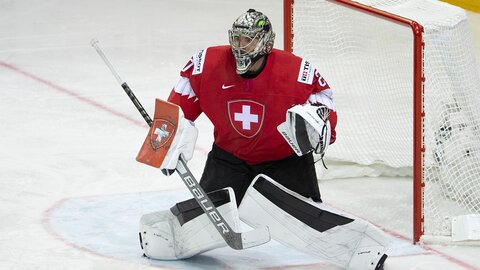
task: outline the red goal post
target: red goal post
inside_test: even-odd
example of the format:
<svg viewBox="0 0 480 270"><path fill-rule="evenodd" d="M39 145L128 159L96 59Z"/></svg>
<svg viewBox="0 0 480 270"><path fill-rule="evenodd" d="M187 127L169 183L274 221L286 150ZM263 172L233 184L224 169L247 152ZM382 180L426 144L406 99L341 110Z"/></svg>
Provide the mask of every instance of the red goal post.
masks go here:
<svg viewBox="0 0 480 270"><path fill-rule="evenodd" d="M318 0L317 2L335 6L361 14L366 14L379 20L387 21L392 24L401 25L405 28L410 29L411 36L411 40L405 41L412 44L407 46L411 51L410 65L408 73L412 74L405 77L412 79L411 83L407 90L412 94L412 101L406 105L411 107L410 114L412 125L406 127L411 129L409 133L412 139L411 146L411 163L413 182L413 239L414 243L419 242L424 234L425 189L425 178L431 179L430 170L437 170L440 165L447 164L443 161L449 158L442 156L436 160L438 153L438 137L432 138L429 141L437 141L437 147L430 147L432 152L428 152L429 162L428 168L425 167L425 153L426 149L425 144L425 80L429 80L428 74L425 79L425 52L424 27L418 22L404 15L400 15L360 3L348 0ZM315 9L309 10L308 8L303 11L295 11L295 4L302 1L302 5L308 5L315 2L306 0L284 0L284 49L294 53L309 60L309 55L316 54L314 46L316 41L308 42L304 39L296 41L296 36L299 31L310 31L309 34L314 35L318 32L320 36L325 24L335 24L327 19L321 22L322 26L317 30L312 30L310 25L304 25L296 28L297 19L296 16L303 16L299 12L310 13L315 12ZM325 48L331 49L335 53L349 48L338 47L332 48L329 44L323 48L317 50L318 54L326 55ZM480 163L476 159L473 167L475 167L472 177L474 178L480 176ZM329 35L336 39L337 30L339 35L349 31L329 29ZM478 203L476 201L472 211L469 207L468 213L478 214ZM442 191L440 195L434 195L433 199L427 197L427 200L437 200L446 193ZM474 186L474 194L477 194L480 189L477 184L468 184ZM297 51L296 42L312 43L314 44L302 44L300 49ZM472 75L475 82L478 82L478 72L477 75ZM429 136L432 132L437 136L437 130L427 132ZM473 132L478 132L478 126L474 126ZM432 215L441 215L442 211L438 214L436 209ZM389 0L379 0L375 2L389 2ZM432 182L444 182L435 178ZM460 206L465 208L463 202L459 202ZM462 195L471 198L471 194ZM442 236L443 232L438 232L438 236ZM431 158L436 165L431 165ZM465 214L462 209L458 214ZM325 69L320 68L320 72L323 73ZM452 184L448 183L447 188L450 188ZM326 77L330 85L333 83ZM316 24L313 21L306 24ZM475 152L468 149L468 153ZM428 234L437 234L435 231ZM314 65L318 63L311 60ZM435 114L436 112L427 112L428 113ZM365 162L366 165L373 163ZM376 158L383 161L383 158ZM399 2L409 2L407 0ZM317 17L322 17L321 13ZM431 192L427 192L429 197ZM369 28L364 30L368 32ZM406 89L400 89L401 92ZM307 16L315 16L310 14ZM345 42L349 46L349 42ZM429 224L436 222L432 221ZM444 127L442 123L441 128ZM475 73L475 71L469 73Z"/></svg>

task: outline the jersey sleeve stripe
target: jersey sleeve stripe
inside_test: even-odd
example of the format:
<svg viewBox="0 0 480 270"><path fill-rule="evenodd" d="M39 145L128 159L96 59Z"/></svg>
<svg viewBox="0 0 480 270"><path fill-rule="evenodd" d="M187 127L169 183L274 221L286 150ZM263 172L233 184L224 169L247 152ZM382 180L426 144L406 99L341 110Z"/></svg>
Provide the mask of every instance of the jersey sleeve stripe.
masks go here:
<svg viewBox="0 0 480 270"><path fill-rule="evenodd" d="M185 72L189 69L194 65L192 60L190 60L187 64L187 65L180 71Z"/></svg>
<svg viewBox="0 0 480 270"><path fill-rule="evenodd" d="M174 87L174 91L177 93L182 95L183 96L188 96L188 100L189 99L196 96L190 83L189 79L185 77L180 77L180 79L179 79Z"/></svg>
<svg viewBox="0 0 480 270"><path fill-rule="evenodd" d="M333 91L329 88L314 94L309 95L308 101L312 104L319 103L323 104L332 110L335 110L335 107L333 101Z"/></svg>

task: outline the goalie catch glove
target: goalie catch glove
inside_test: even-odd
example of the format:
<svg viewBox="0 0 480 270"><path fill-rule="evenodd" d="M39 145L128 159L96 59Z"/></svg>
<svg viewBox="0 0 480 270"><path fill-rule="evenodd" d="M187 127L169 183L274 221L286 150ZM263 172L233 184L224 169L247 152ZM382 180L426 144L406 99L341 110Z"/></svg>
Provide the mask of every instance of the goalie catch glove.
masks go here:
<svg viewBox="0 0 480 270"><path fill-rule="evenodd" d="M277 129L299 157L313 151L315 153L323 156L330 142L331 136L331 132L330 123L328 119L330 112L329 108L322 104L305 104L301 105L296 105L286 111L286 121L278 126Z"/></svg>

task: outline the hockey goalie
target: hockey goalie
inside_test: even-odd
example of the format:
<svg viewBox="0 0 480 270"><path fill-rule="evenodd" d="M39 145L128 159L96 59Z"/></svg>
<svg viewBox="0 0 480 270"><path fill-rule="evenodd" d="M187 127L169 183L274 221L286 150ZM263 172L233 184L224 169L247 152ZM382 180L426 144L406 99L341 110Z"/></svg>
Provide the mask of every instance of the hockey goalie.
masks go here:
<svg viewBox="0 0 480 270"><path fill-rule="evenodd" d="M179 159L187 161L192 158L198 132L193 123L202 112L214 125L214 142L200 180L200 185L217 209L220 215L233 230L238 230L242 221L256 229L267 225L271 238L287 246L349 269L382 269L385 262L389 239L382 231L365 221L323 205L320 194L315 169L314 153L322 158L329 145L335 141L337 117L329 85L311 63L290 53L272 48L275 36L269 20L263 13L250 9L235 20L229 32L230 45L209 47L195 54L180 72L180 78L174 87L167 102L157 100L154 121L136 160L161 169L164 174L171 175L177 169ZM176 203L169 209L143 215L140 221L140 239L145 256L153 259L172 260L188 258L212 249L227 246L217 226L195 199Z"/></svg>

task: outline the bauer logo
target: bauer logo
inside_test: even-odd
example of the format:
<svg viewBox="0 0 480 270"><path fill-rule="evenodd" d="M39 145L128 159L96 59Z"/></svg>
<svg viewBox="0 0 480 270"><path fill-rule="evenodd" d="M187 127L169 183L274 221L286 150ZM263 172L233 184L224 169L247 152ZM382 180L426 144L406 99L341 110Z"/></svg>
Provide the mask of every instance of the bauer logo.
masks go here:
<svg viewBox="0 0 480 270"><path fill-rule="evenodd" d="M200 74L202 73L203 69L203 67L207 50L207 49L199 51L196 55L193 56L194 68L193 72L192 73L193 75Z"/></svg>
<svg viewBox="0 0 480 270"><path fill-rule="evenodd" d="M301 62L298 78L298 82L309 84L312 84L313 80L314 70L309 62L305 60L302 60L302 64Z"/></svg>
<svg viewBox="0 0 480 270"><path fill-rule="evenodd" d="M282 136L286 139L287 143L291 146L295 153L300 156L300 155L304 154L302 152L297 146L294 142L294 140L284 131L280 131Z"/></svg>
<svg viewBox="0 0 480 270"><path fill-rule="evenodd" d="M175 129L175 125L172 123L166 120L162 119L156 119L153 123L150 136L150 142L152 149L156 151L158 149L167 145L167 143L169 143L172 141L170 139L174 133Z"/></svg>
<svg viewBox="0 0 480 270"><path fill-rule="evenodd" d="M223 218L217 211L218 211L200 186L198 184L195 179L190 176L191 175L186 175L182 174L181 176L186 184L190 189L190 190L195 197L197 201L200 205L204 212L210 216L210 220L217 226L218 231L224 234L231 232L229 228L226 224Z"/></svg>

